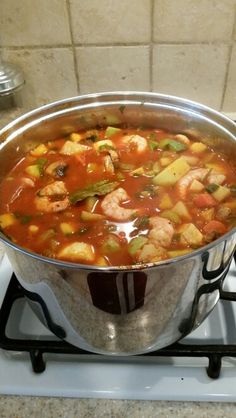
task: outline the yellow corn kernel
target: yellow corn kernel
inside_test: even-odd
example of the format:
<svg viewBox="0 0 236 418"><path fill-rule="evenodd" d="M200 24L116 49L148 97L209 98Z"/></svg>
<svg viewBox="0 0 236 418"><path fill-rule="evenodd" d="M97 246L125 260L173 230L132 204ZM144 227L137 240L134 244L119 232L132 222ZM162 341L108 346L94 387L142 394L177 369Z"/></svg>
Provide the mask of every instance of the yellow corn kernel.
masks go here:
<svg viewBox="0 0 236 418"><path fill-rule="evenodd" d="M171 209L173 207L173 203L169 195L167 193L163 195L160 201L159 207L161 207L159 208L163 210L166 209Z"/></svg>
<svg viewBox="0 0 236 418"><path fill-rule="evenodd" d="M48 150L46 146L44 145L46 144L42 144L38 145L35 149L31 150L31 155L35 156L36 157L44 155L46 153L47 153Z"/></svg>
<svg viewBox="0 0 236 418"><path fill-rule="evenodd" d="M28 228L31 233L34 233L38 232L39 228L37 225L30 225L29 228Z"/></svg>
<svg viewBox="0 0 236 418"><path fill-rule="evenodd" d="M12 225L16 222L16 219L14 215L10 213L5 213L7 214L0 215L0 227L3 229Z"/></svg>
<svg viewBox="0 0 236 418"><path fill-rule="evenodd" d="M190 150L194 153L200 153L204 152L207 148L208 147L204 144L200 142L196 142L194 143L190 146Z"/></svg>
<svg viewBox="0 0 236 418"><path fill-rule="evenodd" d="M71 133L70 136L70 140L74 142L79 142L83 139L81 134L77 133Z"/></svg>
<svg viewBox="0 0 236 418"><path fill-rule="evenodd" d="M95 264L99 266L104 266L104 267L108 265L108 264L105 258L103 257L99 257L96 262Z"/></svg>
<svg viewBox="0 0 236 418"><path fill-rule="evenodd" d="M69 223L64 222L60 223L60 228L63 234L68 235L69 235L74 233L76 229L75 229L74 225L73 225Z"/></svg>
<svg viewBox="0 0 236 418"><path fill-rule="evenodd" d="M161 157L163 158L159 158L161 159L159 160L162 167L165 167L169 165L169 163L170 165L172 161L173 160L167 157Z"/></svg>

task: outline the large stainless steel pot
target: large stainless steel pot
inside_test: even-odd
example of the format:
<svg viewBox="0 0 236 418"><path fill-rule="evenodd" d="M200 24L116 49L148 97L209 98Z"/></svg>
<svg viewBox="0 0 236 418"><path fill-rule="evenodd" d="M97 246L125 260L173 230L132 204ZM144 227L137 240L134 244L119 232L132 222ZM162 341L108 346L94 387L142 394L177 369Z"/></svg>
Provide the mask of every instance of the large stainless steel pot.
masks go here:
<svg viewBox="0 0 236 418"><path fill-rule="evenodd" d="M129 267L109 268L95 267L58 261L34 254L19 247L2 234L0 238L6 246L6 250L18 280L26 290L31 304L38 315L55 334L78 347L99 353L124 355L148 352L168 345L178 340L200 324L218 301L220 287L229 267L235 248L235 228L218 240L188 255L156 264ZM40 141L47 141L72 132L80 127L89 128L96 126L125 123L137 126L144 125L203 137L205 142L223 151L232 158L236 156L236 128L234 123L222 115L202 105L179 98L151 93L127 92L118 92L83 96L60 101L37 109L19 118L0 131L0 179L20 159L26 150L33 147Z"/></svg>

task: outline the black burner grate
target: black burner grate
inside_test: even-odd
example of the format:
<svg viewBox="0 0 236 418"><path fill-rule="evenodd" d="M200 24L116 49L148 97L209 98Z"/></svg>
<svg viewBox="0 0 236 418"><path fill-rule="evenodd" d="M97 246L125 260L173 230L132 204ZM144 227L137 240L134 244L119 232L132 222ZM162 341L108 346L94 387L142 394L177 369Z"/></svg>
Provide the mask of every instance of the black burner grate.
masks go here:
<svg viewBox="0 0 236 418"><path fill-rule="evenodd" d="M11 310L14 303L17 299L25 297L25 291L13 274L6 293L0 312L0 348L11 351L28 352L30 356L32 367L35 373L42 373L45 369L46 365L43 357L44 353L67 354L75 355L94 354L90 352L77 348L62 340L58 341L46 340L17 339L9 338L6 334L6 329ZM220 374L222 358L226 356L232 357L236 357L236 345L221 345L216 344L206 345L198 345L175 343L163 349L140 355L143 356L176 357L204 357L208 358L208 363L207 372L208 376L214 379L219 377ZM222 291L221 294L221 299L227 300L236 301L236 294ZM102 356L98 354L96 356Z"/></svg>

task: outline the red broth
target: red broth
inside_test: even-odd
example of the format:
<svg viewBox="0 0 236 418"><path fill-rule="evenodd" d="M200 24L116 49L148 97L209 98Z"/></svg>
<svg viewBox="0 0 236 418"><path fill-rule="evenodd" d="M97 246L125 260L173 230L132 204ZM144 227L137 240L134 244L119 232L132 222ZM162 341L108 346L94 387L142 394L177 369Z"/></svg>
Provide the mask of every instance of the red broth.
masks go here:
<svg viewBox="0 0 236 418"><path fill-rule="evenodd" d="M36 253L52 258L80 263L104 266L114 266L156 262L188 253L216 239L234 226L236 207L236 175L235 166L221 155L201 142L197 142L183 135L175 135L159 130L115 129L111 128L74 133L67 137L39 145L25 155L4 179L0 185L0 228L14 243Z"/></svg>

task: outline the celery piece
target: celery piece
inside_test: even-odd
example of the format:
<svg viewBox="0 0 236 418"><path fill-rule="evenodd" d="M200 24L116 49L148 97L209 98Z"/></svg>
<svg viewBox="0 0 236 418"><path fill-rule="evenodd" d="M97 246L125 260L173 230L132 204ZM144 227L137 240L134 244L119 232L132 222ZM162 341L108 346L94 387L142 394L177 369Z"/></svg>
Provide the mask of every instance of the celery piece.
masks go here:
<svg viewBox="0 0 236 418"><path fill-rule="evenodd" d="M48 160L45 158L38 158L35 162L37 165L41 176L42 174L43 176L43 169Z"/></svg>
<svg viewBox="0 0 236 418"><path fill-rule="evenodd" d="M158 147L159 149L159 145L158 142L154 141L150 139L148 142L149 147L151 151L153 151L157 149Z"/></svg>
<svg viewBox="0 0 236 418"><path fill-rule="evenodd" d="M178 152L183 151L187 149L187 147L185 144L172 139L166 138L167 139L162 139L159 144L159 148L162 149L168 148L173 151Z"/></svg>
<svg viewBox="0 0 236 418"><path fill-rule="evenodd" d="M108 138L121 131L121 129L119 128L114 127L110 126L109 125L106 129L105 133L105 137Z"/></svg>
<svg viewBox="0 0 236 418"><path fill-rule="evenodd" d="M41 176L41 172L40 167L36 164L32 165L30 165L25 168L25 172L29 175L33 177L38 178Z"/></svg>
<svg viewBox="0 0 236 418"><path fill-rule="evenodd" d="M81 213L81 220L85 222L95 221L100 220L104 218L104 216L100 214L93 213L86 211L83 210Z"/></svg>
<svg viewBox="0 0 236 418"><path fill-rule="evenodd" d="M180 218L178 214L172 210L165 210L161 212L161 217L168 219L172 222L177 224L182 222L181 221Z"/></svg>
<svg viewBox="0 0 236 418"><path fill-rule="evenodd" d="M134 238L129 242L128 247L128 251L131 256L134 256L138 250L139 250L148 242L148 238L143 236L139 236Z"/></svg>
<svg viewBox="0 0 236 418"><path fill-rule="evenodd" d="M119 183L114 181L115 182L112 182L108 180L102 180L95 183L93 183L82 189L80 189L69 195L70 203L75 204L79 201L83 200L90 196L102 195L106 195L112 191L117 187Z"/></svg>
<svg viewBox="0 0 236 418"><path fill-rule="evenodd" d="M89 196L91 197L86 198L86 203L85 201L86 209L87 211L92 212L94 211L92 210L94 210L97 203L99 199L98 198L94 196Z"/></svg>
<svg viewBox="0 0 236 418"><path fill-rule="evenodd" d="M112 235L108 235L105 239L103 244L102 246L102 250L105 254L110 253L116 252L121 250L121 246L117 237Z"/></svg>
<svg viewBox="0 0 236 418"><path fill-rule="evenodd" d="M212 193L216 191L219 187L220 186L214 183L210 183L212 184L207 185L205 188L206 191L211 194Z"/></svg>

